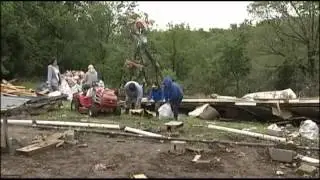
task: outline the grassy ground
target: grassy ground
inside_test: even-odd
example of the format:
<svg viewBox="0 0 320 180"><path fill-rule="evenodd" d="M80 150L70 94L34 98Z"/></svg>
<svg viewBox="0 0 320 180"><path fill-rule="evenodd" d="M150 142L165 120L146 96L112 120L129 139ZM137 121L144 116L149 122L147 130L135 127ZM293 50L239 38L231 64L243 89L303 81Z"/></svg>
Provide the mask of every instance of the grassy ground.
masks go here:
<svg viewBox="0 0 320 180"><path fill-rule="evenodd" d="M151 118L142 117L123 114L120 116L115 116L106 114L102 114L95 118L91 118L86 114L81 114L77 112L71 111L69 102L64 102L63 107L59 110L50 112L36 116L31 117L34 119L43 120L83 122L103 123L114 124L118 124L135 128L137 128L154 132L161 130L161 132L165 132L165 128L164 123L165 123L171 120L159 120L155 117ZM237 134L232 134L222 131L214 130L207 127L210 122L216 125L233 128L240 129L250 129L251 132L256 132L265 133L267 124L263 124L259 122L241 122L237 121L231 122L217 121L207 121L196 118L192 118L185 115L179 116L179 121L184 122L184 126L178 130L180 137L192 138L203 139L212 139L216 138L227 139L235 139L240 140L248 137L240 136Z"/></svg>
<svg viewBox="0 0 320 180"><path fill-rule="evenodd" d="M59 110L50 112L36 116L31 117L32 119L45 120L62 121L85 122L101 123L118 124L135 128L156 132L160 130L164 132L165 128L164 123L165 123L171 120L159 120L156 118L149 118L133 116L123 114L120 116L104 115L100 115L95 118L91 118L86 114L82 114L70 110L70 102L64 102L63 107ZM251 132L265 133L268 124L263 124L259 122L242 122L236 121L228 122L216 120L217 121L207 121L196 118L192 118L185 115L181 115L178 120L184 122L184 126L178 130L180 137L203 139L212 139L216 138L223 139L234 139L239 140L249 138L246 136L242 136L238 134L233 134L222 131L210 129L207 127L209 123L214 123L215 125L239 129L250 129ZM15 84L18 84L30 88L34 89L38 86L41 81L39 80L20 80Z"/></svg>

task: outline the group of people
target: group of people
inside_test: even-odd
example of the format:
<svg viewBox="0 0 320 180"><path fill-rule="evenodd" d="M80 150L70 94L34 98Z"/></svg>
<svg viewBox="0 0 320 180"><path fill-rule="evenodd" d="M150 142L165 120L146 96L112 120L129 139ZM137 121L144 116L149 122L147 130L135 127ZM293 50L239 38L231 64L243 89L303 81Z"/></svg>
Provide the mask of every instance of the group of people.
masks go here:
<svg viewBox="0 0 320 180"><path fill-rule="evenodd" d="M47 85L50 91L50 92L57 91L58 91L60 86L61 86L62 78L65 78L66 81L68 81L68 84L73 84L73 85L77 84L81 84L83 86L87 86L91 87L93 83L98 82L98 74L93 65L89 65L88 67L88 71L84 74L81 74L81 73L75 78L69 77L71 76L70 73L72 72L66 73L66 77L63 77L60 72L56 57L55 59L54 57L48 66L47 77ZM80 77L83 76L83 78Z"/></svg>
<svg viewBox="0 0 320 180"><path fill-rule="evenodd" d="M183 91L179 84L173 81L171 77L165 77L162 83L162 87L161 87L156 83L152 84L152 88L148 97L149 100L153 100L155 104L155 110L158 117L158 110L162 102L169 103L171 107L172 111L174 115L174 119L176 120L178 119L179 107L182 101L183 97ZM124 87L126 96L126 112L127 112L132 108L140 108L143 95L143 87L138 82L132 81L130 81L126 83Z"/></svg>
<svg viewBox="0 0 320 180"><path fill-rule="evenodd" d="M155 103L155 110L158 115L158 110L162 102L169 103L173 112L176 121L178 117L178 110L183 98L183 91L179 84L173 81L171 77L165 77L162 83L161 87L156 83L153 84L148 99L150 100L152 99ZM139 82L134 81L130 81L125 84L124 88L126 97L125 102L126 100L126 112L133 108L140 108L143 95L143 86L138 83ZM47 84L50 91L58 91L61 84L61 77L58 64L56 58L53 58L51 63L48 65ZM82 87L86 92L92 87L93 83L98 82L98 74L93 65L88 65L88 71L85 73L83 82L82 82Z"/></svg>

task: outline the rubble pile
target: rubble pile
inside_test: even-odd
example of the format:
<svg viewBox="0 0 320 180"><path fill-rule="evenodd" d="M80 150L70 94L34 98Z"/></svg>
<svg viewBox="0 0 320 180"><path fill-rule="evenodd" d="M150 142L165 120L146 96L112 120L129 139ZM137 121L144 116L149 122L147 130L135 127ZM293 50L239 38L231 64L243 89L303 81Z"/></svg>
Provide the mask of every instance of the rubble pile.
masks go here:
<svg viewBox="0 0 320 180"><path fill-rule="evenodd" d="M85 72L82 71L68 70L63 74L62 75L67 82L69 86L70 87L74 87L76 85L81 85L84 80L85 76Z"/></svg>

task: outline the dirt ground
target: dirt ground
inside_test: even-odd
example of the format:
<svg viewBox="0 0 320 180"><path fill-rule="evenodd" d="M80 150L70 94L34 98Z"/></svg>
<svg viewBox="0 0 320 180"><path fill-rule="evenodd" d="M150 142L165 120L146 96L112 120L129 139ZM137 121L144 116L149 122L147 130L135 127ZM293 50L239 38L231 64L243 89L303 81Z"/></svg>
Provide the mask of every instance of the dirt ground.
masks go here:
<svg viewBox="0 0 320 180"><path fill-rule="evenodd" d="M269 157L266 148L260 148L237 146L214 145L208 146L202 144L205 150L201 155L201 159L206 160L212 160L207 164L196 164L190 161L194 158L195 153L190 152L180 155L173 154L168 152L171 146L169 142L161 142L157 140L137 139L132 139L121 137L109 137L105 135L91 134L79 134L77 137L80 143L87 143L88 147L81 148L76 145L65 145L42 152L29 157L21 155L11 155L7 153L1 153L1 177L17 176L26 178L28 177L51 178L69 178L73 177L90 178L127 178L134 174L144 174L150 178L198 178L251 177L278 177L275 172L279 170L284 173L284 177L299 177L295 172L296 167L291 164L283 164L276 162L272 162ZM13 145L19 147L28 145L33 137L40 134L50 134L56 132L55 130L51 131L24 127L10 126L9 129L10 136L17 140ZM197 143L189 146L196 147ZM99 163L102 167L98 168Z"/></svg>

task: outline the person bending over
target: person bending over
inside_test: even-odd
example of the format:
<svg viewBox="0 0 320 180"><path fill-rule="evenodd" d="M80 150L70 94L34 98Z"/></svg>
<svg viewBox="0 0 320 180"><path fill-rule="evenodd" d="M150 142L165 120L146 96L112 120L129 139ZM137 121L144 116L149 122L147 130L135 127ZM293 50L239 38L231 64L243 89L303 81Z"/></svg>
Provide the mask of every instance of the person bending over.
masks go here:
<svg viewBox="0 0 320 180"><path fill-rule="evenodd" d="M156 83L153 83L151 91L149 95L148 100L152 99L155 103L155 109L154 109L156 113L157 118L159 115L158 110L161 104L161 102L163 99L163 92L162 88L158 85L158 83L154 82Z"/></svg>
<svg viewBox="0 0 320 180"><path fill-rule="evenodd" d="M164 91L164 98L166 103L170 103L172 111L173 111L174 117L175 120L179 120L178 119L179 108L183 98L183 93L182 89L179 84L178 84L175 82L173 82L172 78L168 76L169 77L165 77L163 81Z"/></svg>
<svg viewBox="0 0 320 180"><path fill-rule="evenodd" d="M134 81L130 81L126 83L124 87L125 91L126 99L125 98L126 105L125 110L126 108L126 113L130 112L129 111L129 109L135 109L140 108L141 104L141 102L143 94L143 90L142 86L138 83Z"/></svg>

